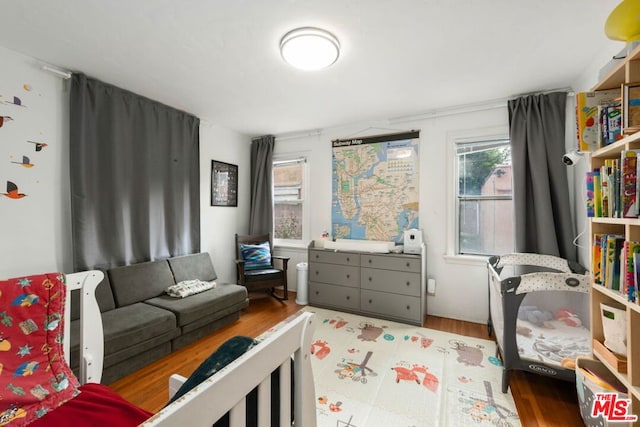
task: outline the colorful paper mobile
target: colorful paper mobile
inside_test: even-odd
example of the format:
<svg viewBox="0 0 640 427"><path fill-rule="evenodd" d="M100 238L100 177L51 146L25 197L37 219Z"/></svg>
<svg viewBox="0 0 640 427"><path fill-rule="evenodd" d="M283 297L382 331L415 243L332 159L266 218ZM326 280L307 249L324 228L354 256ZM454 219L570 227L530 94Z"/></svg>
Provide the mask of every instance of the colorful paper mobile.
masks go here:
<svg viewBox="0 0 640 427"><path fill-rule="evenodd" d="M26 168L30 168L34 166L34 164L30 163L30 161L29 157L25 156L22 157L22 162L13 162L13 161L10 163L18 164Z"/></svg>
<svg viewBox="0 0 640 427"><path fill-rule="evenodd" d="M48 144L44 143L37 142L33 141L26 141L35 145L35 151L38 152L42 150L43 148L48 146Z"/></svg>
<svg viewBox="0 0 640 427"><path fill-rule="evenodd" d="M7 184L6 189L7 187L6 193L0 193L0 194L5 196L11 199L20 199L26 196L26 194L22 193L20 193L16 184L10 181L7 181Z"/></svg>

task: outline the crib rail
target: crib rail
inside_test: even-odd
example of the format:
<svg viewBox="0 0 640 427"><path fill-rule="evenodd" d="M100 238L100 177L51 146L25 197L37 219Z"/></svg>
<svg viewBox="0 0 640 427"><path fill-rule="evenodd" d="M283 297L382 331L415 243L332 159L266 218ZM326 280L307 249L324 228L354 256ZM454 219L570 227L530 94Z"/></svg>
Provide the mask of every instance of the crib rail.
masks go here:
<svg viewBox="0 0 640 427"><path fill-rule="evenodd" d="M315 390L310 358L310 350L314 327L314 317L312 313L301 312L287 320L285 324L259 344L152 417L142 427L161 426L165 427L183 425L192 427L209 426L229 412L230 426L235 427L245 426L246 397L254 388L258 387L258 425L270 425L271 407L271 373L279 367L280 395L280 422L282 426L290 425L291 407L291 355L294 359L294 417L296 426L315 427L316 423L315 404Z"/></svg>

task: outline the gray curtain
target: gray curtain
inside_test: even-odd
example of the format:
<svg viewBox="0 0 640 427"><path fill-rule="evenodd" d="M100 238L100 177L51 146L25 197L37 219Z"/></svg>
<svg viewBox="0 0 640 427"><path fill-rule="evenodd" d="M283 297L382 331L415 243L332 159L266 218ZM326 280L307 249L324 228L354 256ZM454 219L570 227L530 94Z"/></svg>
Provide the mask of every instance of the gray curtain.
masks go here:
<svg viewBox="0 0 640 427"><path fill-rule="evenodd" d="M79 74L74 74L71 81L70 104L70 152L72 229L74 252L74 266L76 270L122 265L198 252L200 248L199 133L199 119L193 116L119 88Z"/></svg>
<svg viewBox="0 0 640 427"><path fill-rule="evenodd" d="M272 169L273 153L275 142L275 137L271 135L266 135L252 140L251 149L251 192L249 226L249 234L261 234L272 233L273 225L272 182Z"/></svg>
<svg viewBox="0 0 640 427"><path fill-rule="evenodd" d="M577 247L573 244L574 234L574 227L570 209L567 171L562 159L565 149L566 92L558 92L548 94L524 96L508 101L513 174L516 246L516 251L555 255L573 261L577 261Z"/></svg>

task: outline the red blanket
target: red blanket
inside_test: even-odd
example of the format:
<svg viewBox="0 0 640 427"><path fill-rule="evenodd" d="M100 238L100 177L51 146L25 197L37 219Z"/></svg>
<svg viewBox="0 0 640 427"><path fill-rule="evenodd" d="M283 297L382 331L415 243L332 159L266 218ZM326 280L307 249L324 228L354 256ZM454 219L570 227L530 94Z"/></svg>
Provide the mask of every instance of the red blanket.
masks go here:
<svg viewBox="0 0 640 427"><path fill-rule="evenodd" d="M127 401L106 386L100 384L91 383L80 386L80 394L56 409L29 425L35 427L89 427L116 426L120 427L137 426L153 415L153 414L138 407Z"/></svg>

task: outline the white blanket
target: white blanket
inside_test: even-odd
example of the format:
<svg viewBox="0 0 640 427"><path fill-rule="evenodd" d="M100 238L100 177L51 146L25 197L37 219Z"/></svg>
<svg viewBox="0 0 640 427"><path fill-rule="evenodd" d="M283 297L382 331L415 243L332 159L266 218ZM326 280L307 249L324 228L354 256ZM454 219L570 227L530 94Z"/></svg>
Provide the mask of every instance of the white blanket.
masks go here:
<svg viewBox="0 0 640 427"><path fill-rule="evenodd" d="M208 290L216 287L216 282L214 281L208 282L196 279L192 280L186 280L178 283L167 288L166 293L170 296L178 298L184 298L188 296Z"/></svg>

